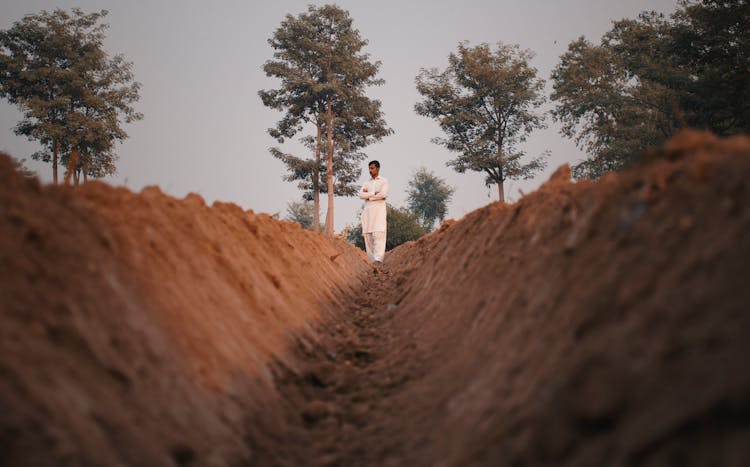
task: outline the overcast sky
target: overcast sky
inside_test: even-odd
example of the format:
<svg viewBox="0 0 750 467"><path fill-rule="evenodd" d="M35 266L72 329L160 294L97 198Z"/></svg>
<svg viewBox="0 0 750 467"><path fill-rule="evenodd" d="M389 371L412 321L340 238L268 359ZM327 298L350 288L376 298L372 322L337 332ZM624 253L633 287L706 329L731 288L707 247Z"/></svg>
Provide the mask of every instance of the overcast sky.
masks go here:
<svg viewBox="0 0 750 467"><path fill-rule="evenodd" d="M134 64L135 78L142 83L141 98L136 107L146 118L124 127L131 137L118 147L118 174L105 180L137 190L153 184L180 198L191 192L200 193L209 204L215 200L230 201L253 211L285 214L287 203L301 198L295 183L283 182L284 166L269 154L268 148L277 144L266 132L282 115L261 105L257 91L277 87L278 82L265 76L261 67L274 53L267 42L286 14L299 14L318 1L92 1L2 0L0 7L0 29L7 29L24 15L57 8L81 7L88 12L107 8L110 27L105 45L110 54L121 53ZM465 0L461 1L345 0L336 3L350 12L355 26L369 43L366 49L372 59L382 61L381 73L386 85L371 89L369 96L382 100L386 121L396 133L365 149L369 159L381 160L381 174L391 181L390 203L404 207L408 180L416 169L425 166L447 180L456 190L449 208L449 218L456 218L497 199L496 187L486 188L482 174L458 174L445 165L454 155L429 140L442 134L436 122L417 115L412 108L419 98L413 81L421 67L446 67L448 55L460 41L518 44L537 53L532 63L545 81L570 42L582 35L596 43L616 19L633 18L642 10L673 11L677 0ZM512 201L541 184L559 164L578 161L583 155L548 118L549 128L533 134L522 148L532 157L548 149L553 154L546 170L531 181L506 181L506 197ZM3 99L0 103L0 148L22 159L46 181L51 181L51 165L30 161L28 156L39 149L37 145L12 133L21 114ZM352 198L337 198L335 209L336 231L355 221L361 202ZM294 152L300 148L294 144L281 148ZM322 217L327 206L322 202Z"/></svg>

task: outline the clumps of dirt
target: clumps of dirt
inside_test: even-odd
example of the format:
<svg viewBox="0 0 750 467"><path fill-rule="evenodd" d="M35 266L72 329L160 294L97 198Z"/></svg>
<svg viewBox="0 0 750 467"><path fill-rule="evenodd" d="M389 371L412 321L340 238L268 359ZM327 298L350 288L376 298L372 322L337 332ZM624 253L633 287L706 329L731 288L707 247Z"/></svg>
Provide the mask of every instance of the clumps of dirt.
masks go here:
<svg viewBox="0 0 750 467"><path fill-rule="evenodd" d="M368 266L362 253L341 241L334 241L224 202L208 207L198 194L177 200L149 187L139 194L98 183L89 183L79 188L49 187L16 174L8 157L0 154L0 414L0 457L4 465L233 465L252 461L254 454L244 441L245 413L262 400L273 399L273 379L266 366L271 359L282 360L291 334L318 339L309 323L330 314Z"/></svg>

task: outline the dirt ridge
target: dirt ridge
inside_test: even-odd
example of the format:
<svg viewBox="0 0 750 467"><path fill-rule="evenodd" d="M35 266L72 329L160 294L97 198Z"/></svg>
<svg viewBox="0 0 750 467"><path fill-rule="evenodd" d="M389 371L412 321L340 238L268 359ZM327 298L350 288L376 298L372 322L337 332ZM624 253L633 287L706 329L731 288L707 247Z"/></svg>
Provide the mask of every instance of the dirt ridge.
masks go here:
<svg viewBox="0 0 750 467"><path fill-rule="evenodd" d="M336 310L338 296L359 283L359 274L368 267L364 255L341 240L334 241L300 229L297 224L281 222L225 202L208 207L198 194L177 200L150 186L138 194L94 182L77 188L43 186L14 172L8 158L0 155L0 376L0 457L3 465L232 465L253 458L244 440L243 414L273 385L266 363L283 356L293 334L316 338L310 323Z"/></svg>

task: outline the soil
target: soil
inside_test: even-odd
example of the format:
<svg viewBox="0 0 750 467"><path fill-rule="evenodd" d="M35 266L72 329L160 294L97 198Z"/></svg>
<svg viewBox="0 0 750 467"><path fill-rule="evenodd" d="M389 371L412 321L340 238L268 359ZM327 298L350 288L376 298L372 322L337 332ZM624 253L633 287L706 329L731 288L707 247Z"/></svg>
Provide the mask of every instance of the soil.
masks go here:
<svg viewBox="0 0 750 467"><path fill-rule="evenodd" d="M748 263L750 259L750 139L689 132L678 136L630 171L608 175L598 182L571 182L565 166L539 189L512 205L493 203L387 254L384 265L373 269L360 251L344 243L228 204L206 205L197 194L178 201L151 187L138 194L93 182L77 188L41 186L14 173L7 158L0 161L0 465L508 465L649 465L750 466L750 295Z"/></svg>

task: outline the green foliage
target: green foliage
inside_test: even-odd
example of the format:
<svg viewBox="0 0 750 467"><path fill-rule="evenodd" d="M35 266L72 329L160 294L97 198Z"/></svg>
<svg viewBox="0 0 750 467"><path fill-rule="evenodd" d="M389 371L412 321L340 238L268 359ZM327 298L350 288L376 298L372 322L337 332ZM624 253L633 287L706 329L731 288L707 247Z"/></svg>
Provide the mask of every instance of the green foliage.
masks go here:
<svg viewBox="0 0 750 467"><path fill-rule="evenodd" d="M386 250L389 251L406 242L418 239L426 233L419 220L415 214L406 208L398 208L388 204L387 207L387 227ZM364 251L365 247L361 224L357 224L349 228L347 235L347 240Z"/></svg>
<svg viewBox="0 0 750 467"><path fill-rule="evenodd" d="M562 133L571 138L588 153L588 158L573 168L576 177L598 177L608 171L621 169L633 163L644 149L659 145L682 127L707 128L721 135L750 131L750 75L747 71L750 60L750 7L746 1L732 2L705 0L697 3L687 2L669 18L653 12L643 12L637 19L617 21L597 46L582 37L572 42L551 75L555 87L551 99L557 102L552 116L563 125Z"/></svg>
<svg viewBox="0 0 750 467"><path fill-rule="evenodd" d="M327 184L321 184L319 180L327 178L327 166L324 161L317 157L302 158L289 153L285 153L279 147L274 147L269 149L272 155L283 162L287 169L287 173L282 179L289 182L298 181L298 186L303 192L303 199L310 200L314 199L316 188L318 193L327 193L328 189ZM345 154L342 145L336 148L336 156L333 160L334 180L334 192L336 196L355 196L358 191L357 183L362 171L360 163L366 156L360 152ZM312 137L302 138L308 148L314 151L315 141ZM316 176L319 181L315 184Z"/></svg>
<svg viewBox="0 0 750 467"><path fill-rule="evenodd" d="M281 79L281 88L258 91L264 105L287 113L269 133L281 142L303 130L303 123L314 122L327 111L327 103L334 102L337 113L348 105L350 110L355 108L354 98L359 98L358 104L376 113L369 123L378 123L380 103L366 98L362 93L366 86L383 84L382 80L374 78L380 66L380 62L370 63L368 54L360 52L368 42L361 38L358 30L354 29L348 12L335 5L326 5L319 7L311 5L306 13L295 16L288 14L268 41L274 51L274 60L267 61L262 67L268 76ZM367 117L363 112L359 117Z"/></svg>
<svg viewBox="0 0 750 467"><path fill-rule="evenodd" d="M352 244L365 251L365 245L363 236L361 223L350 226L347 226L347 231L346 236L348 243Z"/></svg>
<svg viewBox="0 0 750 467"><path fill-rule="evenodd" d="M456 53L449 54L449 66L443 71L422 69L416 79L417 90L425 99L414 106L417 113L437 120L447 137L433 139L433 141L460 155L447 163L460 173L470 170L486 173L486 185L498 184L500 200L504 200L503 183L506 179L529 178L544 167L546 154L533 159L524 165L520 159L526 154L517 148L533 130L544 127L543 116L534 112L545 100L543 93L544 81L537 78L537 71L528 63L534 54L515 45L498 44L494 52L487 43L470 48L466 43L460 43Z"/></svg>
<svg viewBox="0 0 750 467"><path fill-rule="evenodd" d="M419 220L416 215L406 208L398 208L388 205L387 218L387 233L386 250L390 250L406 242L418 239L426 233L424 229L420 224Z"/></svg>
<svg viewBox="0 0 750 467"><path fill-rule="evenodd" d="M425 231L429 232L433 230L436 221L443 221L447 213L447 205L455 190L447 184L445 180L437 176L425 168L421 168L414 173L413 179L409 181L409 188L407 195L409 208L418 218Z"/></svg>
<svg viewBox="0 0 750 467"><path fill-rule="evenodd" d="M669 42L676 67L689 72L687 76L682 75L677 87L681 90L680 104L687 123L691 126L710 129L720 135L750 133L750 26L750 3L746 0L704 0L700 2L686 2L672 17Z"/></svg>
<svg viewBox="0 0 750 467"><path fill-rule="evenodd" d="M71 151L79 151L81 155L76 170L90 176L98 177L115 172L116 156L113 151L115 142L124 140L128 136L120 125L143 118L130 105L138 99L139 83L133 82L132 65L120 55L109 57L102 47L107 25L98 23L107 15L106 9L96 13L86 14L78 8L69 13L59 8L51 13L44 11L35 15L27 15L7 30L0 31L0 95L19 107L24 116L13 131L40 143L45 149L31 157L45 161L52 160L56 179L57 157L61 154L61 162L66 163Z"/></svg>
<svg viewBox="0 0 750 467"><path fill-rule="evenodd" d="M366 97L365 90L370 86L383 84L383 80L376 78L381 62L371 62L368 54L361 51L367 43L354 28L348 12L335 5L311 6L299 16L287 15L268 42L274 50L274 59L266 62L263 67L267 76L281 79L281 85L278 89L258 91L264 105L285 112L283 118L268 133L281 143L302 131L307 123L315 124L316 135L310 137L315 158L311 160L282 158L294 176L291 180L302 180L303 190L313 189L310 196L317 199L318 192L328 193L327 231L332 234L333 222L333 195L353 196L357 191L354 183L360 174L357 164L365 157L359 150L391 133L383 118L380 101ZM279 148L274 156L284 153ZM306 168L302 173L298 170L302 165ZM322 152L325 163L320 162ZM322 176L327 181L321 184Z"/></svg>
<svg viewBox="0 0 750 467"><path fill-rule="evenodd" d="M291 202L287 204L287 215L286 220L299 223L301 227L308 230L313 229L314 213L314 205L310 201L305 200L297 202Z"/></svg>

